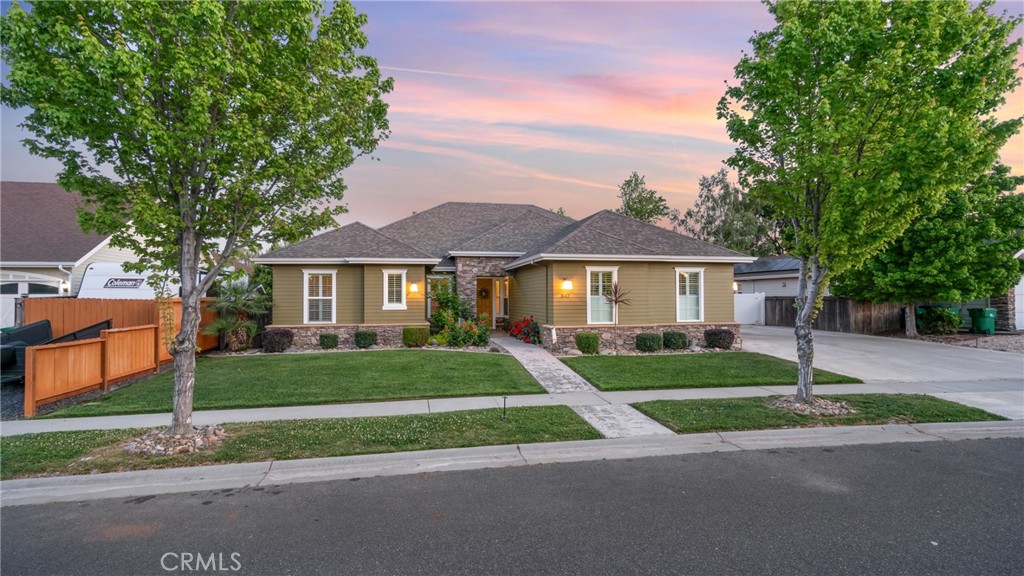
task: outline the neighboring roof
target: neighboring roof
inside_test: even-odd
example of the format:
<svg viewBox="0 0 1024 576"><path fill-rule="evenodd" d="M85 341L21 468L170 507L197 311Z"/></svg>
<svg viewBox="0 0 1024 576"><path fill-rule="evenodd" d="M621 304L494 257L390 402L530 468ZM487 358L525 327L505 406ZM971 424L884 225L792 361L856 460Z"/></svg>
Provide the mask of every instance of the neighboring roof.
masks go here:
<svg viewBox="0 0 1024 576"><path fill-rule="evenodd" d="M306 240L265 254L253 261L259 263L285 263L289 261L352 263L392 262L418 262L435 264L439 259L398 240L385 235L359 222L355 222L340 228L313 237Z"/></svg>
<svg viewBox="0 0 1024 576"><path fill-rule="evenodd" d="M771 256L769 257L761 257L752 263L738 264L734 267L734 275L766 274L785 275L793 275L798 273L802 262L798 259L787 256Z"/></svg>
<svg viewBox="0 0 1024 576"><path fill-rule="evenodd" d="M61 265L74 265L104 242L108 237L95 233L86 233L78 226L76 209L84 203L78 194L68 192L56 183L14 182L1 182L0 187L0 262L9 265L17 263L27 263Z"/></svg>
<svg viewBox="0 0 1024 576"><path fill-rule="evenodd" d="M510 269L542 260L579 258L594 259L623 259L665 261L750 262L751 257L607 210L604 210L563 228L537 244L521 257L505 267Z"/></svg>
<svg viewBox="0 0 1024 576"><path fill-rule="evenodd" d="M533 205L488 203L448 202L380 228L381 233L407 243L413 243L422 250L438 258L445 258L451 253L469 252L495 254L500 253L520 254L528 250L538 237L545 237L572 223L572 219Z"/></svg>

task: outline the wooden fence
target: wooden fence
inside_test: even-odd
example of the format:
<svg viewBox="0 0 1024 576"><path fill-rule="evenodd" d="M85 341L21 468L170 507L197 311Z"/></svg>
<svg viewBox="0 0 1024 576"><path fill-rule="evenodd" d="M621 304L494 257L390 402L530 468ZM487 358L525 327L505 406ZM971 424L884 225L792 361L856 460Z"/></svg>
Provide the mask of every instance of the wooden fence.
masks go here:
<svg viewBox="0 0 1024 576"><path fill-rule="evenodd" d="M854 300L849 298L824 297L823 305L813 325L813 330L818 330L865 334L875 334L903 329L903 305L894 303L876 304ZM765 297L765 325L792 327L796 324L796 310L793 297Z"/></svg>
<svg viewBox="0 0 1024 576"><path fill-rule="evenodd" d="M121 328L154 324L158 323L157 307L154 300L89 299L69 298L23 298L24 321L25 325L42 320L49 320L54 339L84 327L111 319L113 328Z"/></svg>
<svg viewBox="0 0 1024 576"><path fill-rule="evenodd" d="M24 324L49 319L54 339L84 327L109 319L113 320L112 325L114 329L156 324L161 326L161 338L168 336L161 320L156 300L81 299L77 298L24 298ZM217 312L201 308L200 332L197 337L197 345L200 350L212 350L219 348L219 336L203 334L202 329L217 319ZM172 300L172 313L174 320L174 329L169 335L176 334L180 330L182 305L179 297ZM168 362L173 358L168 351L162 348L160 362ZM204 297L200 306L206 306L213 299Z"/></svg>
<svg viewBox="0 0 1024 576"><path fill-rule="evenodd" d="M70 396L102 388L106 391L110 382L158 369L160 346L157 324L129 328L102 330L100 338L26 348L24 411L26 417L34 416L38 407Z"/></svg>

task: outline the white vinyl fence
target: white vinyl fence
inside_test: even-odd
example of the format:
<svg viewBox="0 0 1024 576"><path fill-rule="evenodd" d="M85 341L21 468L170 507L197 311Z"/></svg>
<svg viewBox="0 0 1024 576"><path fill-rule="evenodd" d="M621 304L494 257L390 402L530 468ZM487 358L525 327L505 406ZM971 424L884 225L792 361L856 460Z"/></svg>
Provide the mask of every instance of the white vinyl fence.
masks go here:
<svg viewBox="0 0 1024 576"><path fill-rule="evenodd" d="M765 321L765 293L751 293L749 294L734 294L734 317L735 321L741 324L749 324L764 325Z"/></svg>

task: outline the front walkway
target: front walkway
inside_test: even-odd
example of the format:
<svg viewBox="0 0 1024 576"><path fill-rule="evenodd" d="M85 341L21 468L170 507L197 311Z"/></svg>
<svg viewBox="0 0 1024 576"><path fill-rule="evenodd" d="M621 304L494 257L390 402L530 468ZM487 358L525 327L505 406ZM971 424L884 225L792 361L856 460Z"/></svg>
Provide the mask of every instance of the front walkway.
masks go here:
<svg viewBox="0 0 1024 576"><path fill-rule="evenodd" d="M578 374L543 348L517 340L504 333L495 331L492 335L491 342L507 350L548 392L554 395L561 395L585 393L598 394L598 390ZM566 402L578 415L607 438L618 438L659 435L675 435L672 431L626 404L616 404L594 405L582 397L580 403Z"/></svg>
<svg viewBox="0 0 1024 576"><path fill-rule="evenodd" d="M491 343L501 347L509 352L549 393L558 394L577 392L596 392L595 388L583 378L540 346L525 343L515 339L500 331L494 331L491 336Z"/></svg>

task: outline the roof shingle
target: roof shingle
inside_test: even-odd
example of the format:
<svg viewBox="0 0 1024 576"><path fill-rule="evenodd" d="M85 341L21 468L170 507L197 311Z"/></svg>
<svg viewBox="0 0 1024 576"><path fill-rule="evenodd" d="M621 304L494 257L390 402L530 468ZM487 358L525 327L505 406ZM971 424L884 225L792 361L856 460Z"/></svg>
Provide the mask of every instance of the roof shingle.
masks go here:
<svg viewBox="0 0 1024 576"><path fill-rule="evenodd" d="M308 258L329 259L407 259L416 260L433 258L432 256L405 243L385 235L359 222L355 222L345 226L313 237L306 240L265 254L260 258L273 259L304 259Z"/></svg>
<svg viewBox="0 0 1024 576"><path fill-rule="evenodd" d="M525 254L510 264L510 268L523 264L544 254L565 256L580 255L690 257L713 258L745 258L743 254L630 218L609 210L604 210L564 228L533 247Z"/></svg>
<svg viewBox="0 0 1024 576"><path fill-rule="evenodd" d="M413 243L421 249L438 258L444 258L451 251L482 252L524 252L538 236L546 236L572 222L572 219L532 205L487 203L448 202L380 228L381 233L407 243ZM524 227L518 231L516 225Z"/></svg>
<svg viewBox="0 0 1024 576"><path fill-rule="evenodd" d="M86 233L78 226L76 209L84 204L79 194L70 193L56 183L18 182L1 182L0 187L0 260L6 264L21 262L76 263L105 240L106 236L94 233Z"/></svg>

